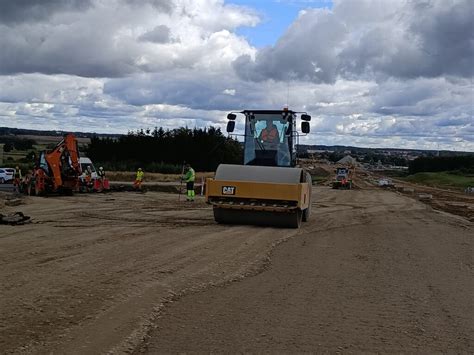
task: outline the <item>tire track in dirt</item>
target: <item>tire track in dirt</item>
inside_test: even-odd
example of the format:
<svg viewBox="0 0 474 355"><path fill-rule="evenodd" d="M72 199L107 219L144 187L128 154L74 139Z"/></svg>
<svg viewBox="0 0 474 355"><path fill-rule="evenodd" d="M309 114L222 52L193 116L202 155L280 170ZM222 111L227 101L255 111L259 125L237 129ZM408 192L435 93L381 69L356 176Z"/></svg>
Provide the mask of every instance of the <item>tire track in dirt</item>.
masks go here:
<svg viewBox="0 0 474 355"><path fill-rule="evenodd" d="M34 223L23 228L2 227L1 232L10 234L7 238L0 239L0 250L5 251L0 257L0 281L2 285L0 309L0 346L5 352L48 353L74 353L105 352L122 344L131 345L158 304L185 290L200 289L232 280L259 268L265 261L272 244L295 234L295 230L267 229L246 226L230 227L216 225L212 220L212 211L200 200L191 207L174 203L175 195L148 193L144 195L117 193L114 201L107 201L103 195L87 195L70 198L32 199L23 210L33 217ZM152 209L156 206L170 206L164 210Z"/></svg>
<svg viewBox="0 0 474 355"><path fill-rule="evenodd" d="M243 226L220 226L213 223L211 210L201 201L194 204L176 203L176 195L116 193L113 200L106 195L86 195L64 198L32 199L23 209L36 223L18 228L1 226L0 251L0 282L4 287L0 291L0 347L6 351L51 353L130 352L152 349L163 324L166 329L173 329L197 349L210 349L194 340L209 325L224 320L224 326L215 330L215 340L223 340L216 349L222 353L230 343L244 349L268 351L274 343L280 349L310 351L317 349L331 351L367 349L372 344L374 349L400 351L407 341L414 352L431 340L433 349L443 348L459 352L472 348L471 330L465 307L468 280L472 280L472 250L471 225L437 213L419 202L388 192L376 190L338 191L316 187L313 219L299 231ZM346 341L352 328L362 332L361 340ZM185 327L193 311L199 314L190 320L203 322L190 329ZM174 313L177 308L189 303L190 313ZM306 328L322 345L317 345L312 337L303 337ZM216 312L211 316L208 305L217 303ZM438 332L444 327L448 330L446 336ZM226 330L233 338L225 341ZM460 273L453 279L454 267ZM246 292L232 290L247 287ZM250 320L245 318L247 314L255 314ZM322 304L311 302L317 297ZM403 225L399 234L393 231ZM274 328L279 336L274 340Z"/></svg>
<svg viewBox="0 0 474 355"><path fill-rule="evenodd" d="M187 296L162 309L146 341L136 352L341 352L452 352L469 353L474 351L472 315L472 271L468 268L459 268L459 263L469 264L473 257L472 224L434 212L421 203L387 191L354 191L334 192L319 190L321 203L329 207L314 210L316 215L310 226L305 226L300 234L274 251L271 264L264 272L236 283ZM333 209L330 203L336 199L342 200L344 205L353 203L355 208Z"/></svg>

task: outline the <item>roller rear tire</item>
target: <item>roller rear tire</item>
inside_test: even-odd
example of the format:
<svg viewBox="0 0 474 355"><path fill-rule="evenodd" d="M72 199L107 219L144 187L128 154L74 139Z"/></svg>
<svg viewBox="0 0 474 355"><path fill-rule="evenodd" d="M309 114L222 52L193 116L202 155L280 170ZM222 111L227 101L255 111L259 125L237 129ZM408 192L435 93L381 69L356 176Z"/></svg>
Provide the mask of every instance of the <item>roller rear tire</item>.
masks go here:
<svg viewBox="0 0 474 355"><path fill-rule="evenodd" d="M312 202L312 178L311 176L307 171L306 176L306 182L308 183L309 187L309 199L308 208L303 211L303 215L302 218L303 222L307 222L309 219L311 214Z"/></svg>

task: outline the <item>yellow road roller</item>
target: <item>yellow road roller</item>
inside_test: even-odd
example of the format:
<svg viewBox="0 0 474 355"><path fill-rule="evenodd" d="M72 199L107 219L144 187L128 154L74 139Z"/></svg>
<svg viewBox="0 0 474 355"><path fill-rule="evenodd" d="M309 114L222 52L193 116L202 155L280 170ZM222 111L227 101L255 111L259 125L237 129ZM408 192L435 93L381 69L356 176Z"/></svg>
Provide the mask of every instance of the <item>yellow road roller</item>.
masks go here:
<svg viewBox="0 0 474 355"><path fill-rule="evenodd" d="M224 224L250 224L280 227L299 228L302 221L308 221L311 210L311 188L312 184L311 175L296 165L296 151L298 139L300 135L309 133L311 116L304 112L297 112L285 109L281 110L246 110L239 112L228 113L227 133L234 132L237 115L243 116L245 120L244 135L244 161L242 165L219 164L214 177L206 180L206 202L212 205L215 221ZM296 123L298 116L301 120L301 133L297 132Z"/></svg>

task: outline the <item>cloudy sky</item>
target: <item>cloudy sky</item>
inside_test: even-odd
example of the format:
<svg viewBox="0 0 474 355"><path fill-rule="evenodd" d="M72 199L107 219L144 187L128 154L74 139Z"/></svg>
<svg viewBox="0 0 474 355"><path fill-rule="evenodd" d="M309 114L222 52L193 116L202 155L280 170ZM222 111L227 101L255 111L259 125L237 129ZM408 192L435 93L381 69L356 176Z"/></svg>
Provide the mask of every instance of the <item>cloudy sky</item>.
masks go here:
<svg viewBox="0 0 474 355"><path fill-rule="evenodd" d="M224 127L227 111L246 109L281 109L287 102L292 110L304 110L312 115L312 133L303 140L307 143L367 146L465 150L474 151L474 0L468 0L157 0L0 0L0 126L112 133L125 133L130 129L160 126L167 128L217 125Z"/></svg>

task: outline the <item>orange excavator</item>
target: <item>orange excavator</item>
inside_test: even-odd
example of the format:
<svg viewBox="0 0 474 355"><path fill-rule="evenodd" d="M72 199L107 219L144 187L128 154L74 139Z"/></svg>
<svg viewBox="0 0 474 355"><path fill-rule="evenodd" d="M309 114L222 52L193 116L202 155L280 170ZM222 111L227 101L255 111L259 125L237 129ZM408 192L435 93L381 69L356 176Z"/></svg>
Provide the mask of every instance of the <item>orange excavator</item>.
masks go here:
<svg viewBox="0 0 474 355"><path fill-rule="evenodd" d="M79 180L81 173L81 168L79 160L79 156L78 143L76 138L72 133L68 133L51 151L45 151L41 152L32 175L27 183L27 193L30 195L43 195L49 193L60 193L69 195L78 188Z"/></svg>

